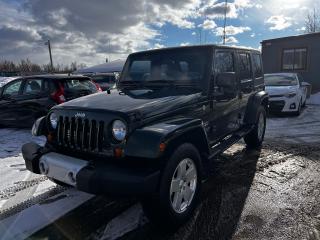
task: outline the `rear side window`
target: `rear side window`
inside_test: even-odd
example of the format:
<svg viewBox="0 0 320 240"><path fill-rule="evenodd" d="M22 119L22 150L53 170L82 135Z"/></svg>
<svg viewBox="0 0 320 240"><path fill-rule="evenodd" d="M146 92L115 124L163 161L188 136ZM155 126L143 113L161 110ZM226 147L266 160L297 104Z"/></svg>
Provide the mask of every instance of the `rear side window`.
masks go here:
<svg viewBox="0 0 320 240"><path fill-rule="evenodd" d="M217 73L230 72L234 72L234 60L233 53L224 51L226 52L217 51L215 55L215 72Z"/></svg>
<svg viewBox="0 0 320 240"><path fill-rule="evenodd" d="M65 79L67 80L63 80L62 83L64 87L65 90L77 91L88 90L96 93L97 89L95 85L91 80L87 79Z"/></svg>
<svg viewBox="0 0 320 240"><path fill-rule="evenodd" d="M26 94L36 94L41 92L42 86L42 80L40 79L27 79L26 82L23 93Z"/></svg>
<svg viewBox="0 0 320 240"><path fill-rule="evenodd" d="M240 80L249 79L252 77L251 73L250 56L248 53L240 53L239 56L239 76Z"/></svg>
<svg viewBox="0 0 320 240"><path fill-rule="evenodd" d="M254 77L257 78L262 77L263 73L262 70L262 66L261 55L259 54L253 54L252 57L253 55L253 59L254 73Z"/></svg>

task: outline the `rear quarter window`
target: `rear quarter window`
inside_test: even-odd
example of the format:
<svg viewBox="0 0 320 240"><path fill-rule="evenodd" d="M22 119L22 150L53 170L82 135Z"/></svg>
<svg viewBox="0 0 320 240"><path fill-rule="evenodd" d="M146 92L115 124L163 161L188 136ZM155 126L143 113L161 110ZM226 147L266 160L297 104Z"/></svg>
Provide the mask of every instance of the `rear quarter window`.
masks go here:
<svg viewBox="0 0 320 240"><path fill-rule="evenodd" d="M253 55L253 59L254 73L254 77L257 78L261 77L263 76L262 65L261 55L259 54L253 54L252 57Z"/></svg>
<svg viewBox="0 0 320 240"><path fill-rule="evenodd" d="M65 90L75 91L88 90L93 91L91 92L96 92L97 90L97 89L94 83L89 79L65 79L67 80L63 80L62 83Z"/></svg>
<svg viewBox="0 0 320 240"><path fill-rule="evenodd" d="M250 57L249 53L239 53L239 74L240 80L243 80L252 78L251 71Z"/></svg>

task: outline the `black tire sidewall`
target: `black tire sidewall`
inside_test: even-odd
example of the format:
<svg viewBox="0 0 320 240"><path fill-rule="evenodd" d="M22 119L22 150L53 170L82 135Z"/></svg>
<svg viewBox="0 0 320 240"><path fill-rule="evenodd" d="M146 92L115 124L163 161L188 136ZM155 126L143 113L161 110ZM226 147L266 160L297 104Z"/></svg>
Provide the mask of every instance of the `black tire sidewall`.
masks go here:
<svg viewBox="0 0 320 240"><path fill-rule="evenodd" d="M244 139L246 143L249 148L259 148L261 145L264 139L266 128L266 111L264 107L263 106L259 106L257 113L255 125L252 131L244 137ZM258 130L259 118L261 114L263 114L264 122L264 131L261 139L259 139L258 134Z"/></svg>
<svg viewBox="0 0 320 240"><path fill-rule="evenodd" d="M200 197L201 181L200 168L201 170L201 162L200 155L197 149L191 144L186 143L179 146L173 153L167 163L164 169L160 182L159 193L153 201L149 198L144 201L152 201L152 203L145 203L146 208L144 207L147 211L147 216L154 222L158 222L164 225L171 227L176 227L182 224L188 220L191 216L198 202ZM190 158L194 163L196 167L197 171L197 186L191 203L187 209L183 213L179 213L175 212L171 205L170 196L170 191L171 181L176 168L181 161L186 158Z"/></svg>

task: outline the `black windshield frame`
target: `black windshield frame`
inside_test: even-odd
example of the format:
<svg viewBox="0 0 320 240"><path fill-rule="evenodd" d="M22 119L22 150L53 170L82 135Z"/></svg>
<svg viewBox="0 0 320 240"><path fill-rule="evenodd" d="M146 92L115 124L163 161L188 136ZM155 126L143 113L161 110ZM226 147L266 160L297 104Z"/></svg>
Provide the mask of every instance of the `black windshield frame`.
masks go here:
<svg viewBox="0 0 320 240"><path fill-rule="evenodd" d="M161 80L163 80L163 85L166 86L169 84L167 79L153 79L145 81L142 79L138 81L128 80L128 74L132 64L135 61L141 61L159 59L163 58L164 62L166 59L166 54L169 58L172 56L178 55L191 57L194 56L201 57L202 62L199 64L202 68L202 74L197 81L192 81L196 84L195 87L202 90L206 92L208 89L208 81L212 72L212 60L213 52L211 47L205 46L197 46L195 47L188 47L174 48L155 50L148 51L136 53L129 55L124 67L120 78L118 83L120 88L127 86L134 87L142 87L149 84L156 85L156 84L161 85ZM172 79L172 85L179 86L187 86L190 82L177 79ZM132 83L129 82L132 81Z"/></svg>

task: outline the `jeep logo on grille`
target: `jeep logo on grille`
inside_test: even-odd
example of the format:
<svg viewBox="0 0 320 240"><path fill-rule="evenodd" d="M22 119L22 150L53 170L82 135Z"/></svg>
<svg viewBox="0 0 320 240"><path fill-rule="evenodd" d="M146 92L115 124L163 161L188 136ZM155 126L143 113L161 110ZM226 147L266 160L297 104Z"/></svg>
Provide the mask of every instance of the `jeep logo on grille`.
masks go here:
<svg viewBox="0 0 320 240"><path fill-rule="evenodd" d="M78 113L75 114L75 118L84 118L86 116L85 113L76 112Z"/></svg>

